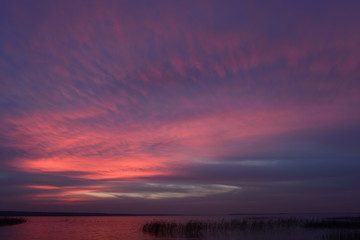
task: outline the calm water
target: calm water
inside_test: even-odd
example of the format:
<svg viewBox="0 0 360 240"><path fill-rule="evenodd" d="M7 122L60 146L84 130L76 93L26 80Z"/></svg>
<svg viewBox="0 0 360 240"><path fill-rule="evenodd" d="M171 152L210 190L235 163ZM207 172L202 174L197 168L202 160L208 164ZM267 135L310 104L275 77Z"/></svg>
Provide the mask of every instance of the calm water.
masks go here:
<svg viewBox="0 0 360 240"><path fill-rule="evenodd" d="M242 217L219 217L155 217L150 217L27 217L28 221L27 223L12 226L0 227L0 240L117 240L121 239L128 240L158 240L175 239L179 240L185 238L165 238L155 237L141 232L141 228L144 223L150 221L155 220L186 221L191 219L214 220L228 218L234 218L238 219ZM317 230L306 230L298 228L279 231L261 232L235 232L218 235L205 236L201 238L191 238L194 240L198 239L207 240L231 240L235 239L250 240L262 240L266 239L271 240L304 240L321 239L325 231Z"/></svg>

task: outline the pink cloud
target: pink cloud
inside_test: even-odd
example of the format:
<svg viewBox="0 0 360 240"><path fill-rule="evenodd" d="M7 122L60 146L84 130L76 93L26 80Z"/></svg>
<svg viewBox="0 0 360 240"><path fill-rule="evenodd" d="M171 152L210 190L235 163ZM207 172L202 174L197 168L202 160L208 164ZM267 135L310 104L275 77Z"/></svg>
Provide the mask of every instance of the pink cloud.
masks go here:
<svg viewBox="0 0 360 240"><path fill-rule="evenodd" d="M112 4L95 1L86 5L77 2L67 7L61 2L50 4L44 13L34 17L33 27L23 26L30 12L24 9L13 9L13 28L33 32L20 41L9 41L4 44L5 53L14 64L7 64L8 74L3 78L7 100L21 106L15 113L3 117L4 127L13 126L7 133L7 137L17 140L7 145L30 152L7 164L23 172L65 175L72 172L84 172L78 178L86 180L139 181L147 177L176 175L185 166L190 166L200 159L211 159L232 153L234 143L241 143L235 148L244 152L255 150L243 147L254 138L262 139L274 135L320 126L324 126L353 119L354 108L359 102L358 76L359 70L359 33L351 31L346 18L338 24L329 11L319 21L311 11L307 16L291 18L291 11L284 13L290 17L289 23L283 22L275 30L282 30L288 35L264 26L280 24L275 15L280 11L271 4L259 9L251 4L246 6L248 19L237 19L222 24L223 18L211 2L198 2L189 10L190 18L180 9L187 9L187 5L176 6L171 3L163 2L142 8ZM74 198L74 195L93 190L79 188L55 193L45 193L36 197L47 199L72 200L89 199L89 196ZM30 185L29 188L48 190L58 188L44 185ZM265 11L268 6L272 11Z"/></svg>

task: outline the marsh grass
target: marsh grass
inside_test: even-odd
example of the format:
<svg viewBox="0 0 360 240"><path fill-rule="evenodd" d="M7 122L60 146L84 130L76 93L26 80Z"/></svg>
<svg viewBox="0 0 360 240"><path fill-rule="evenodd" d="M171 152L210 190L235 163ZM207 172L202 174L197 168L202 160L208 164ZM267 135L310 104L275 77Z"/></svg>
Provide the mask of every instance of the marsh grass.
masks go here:
<svg viewBox="0 0 360 240"><path fill-rule="evenodd" d="M142 230L143 232L152 234L158 236L200 236L206 233L221 233L231 231L263 231L280 228L288 228L296 226L300 224L299 220L295 218L291 218L287 219L245 219L237 220L235 219L231 220L209 221L198 221L192 220L184 223L161 221L155 221L149 222L144 224Z"/></svg>
<svg viewBox="0 0 360 240"><path fill-rule="evenodd" d="M325 218L328 220L341 220L354 221L352 222L359 221L360 223L360 217L350 217L342 216L344 217L339 217Z"/></svg>
<svg viewBox="0 0 360 240"><path fill-rule="evenodd" d="M0 218L0 226L5 226L18 224L25 223L27 220L24 218L15 218L3 217L5 218Z"/></svg>
<svg viewBox="0 0 360 240"><path fill-rule="evenodd" d="M294 228L315 229L360 229L360 222L357 218L353 219L349 218L335 219L310 219L288 218L247 218L245 219L238 219L214 221L202 221L192 220L183 223L179 222L159 221L154 221L143 224L142 232L160 236L175 236L196 237L201 236L207 233L223 233L233 231L243 231L247 232L258 231L268 231ZM342 239L346 240L351 239L359 239L352 236L359 236L359 232L353 233L342 232L342 237L336 238L337 235L330 235L325 239L333 240Z"/></svg>
<svg viewBox="0 0 360 240"><path fill-rule="evenodd" d="M360 221L348 219L333 219L329 220L313 220L307 221L304 223L304 227L308 228L333 229L360 229Z"/></svg>
<svg viewBox="0 0 360 240"><path fill-rule="evenodd" d="M359 240L360 238L360 232L358 231L349 231L351 232L344 231L340 231L340 232L325 234L323 235L322 239L325 240Z"/></svg>

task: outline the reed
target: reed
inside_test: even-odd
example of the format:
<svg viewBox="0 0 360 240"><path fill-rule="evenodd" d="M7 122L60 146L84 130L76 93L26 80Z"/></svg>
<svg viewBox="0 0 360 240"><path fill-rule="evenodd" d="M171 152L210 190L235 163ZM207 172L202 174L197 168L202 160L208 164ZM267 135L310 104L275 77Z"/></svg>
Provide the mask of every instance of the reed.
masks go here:
<svg viewBox="0 0 360 240"><path fill-rule="evenodd" d="M305 222L304 225L305 228L309 228L328 229L360 229L360 221L347 219L343 220L344 219L335 219L331 220L310 220Z"/></svg>
<svg viewBox="0 0 360 240"><path fill-rule="evenodd" d="M323 235L322 239L325 240L359 240L360 238L360 232L356 231L354 232L339 232L327 234Z"/></svg>
<svg viewBox="0 0 360 240"><path fill-rule="evenodd" d="M263 231L280 228L287 228L296 226L300 226L301 220L294 218L287 219L243 219L237 220L235 219L231 220L209 221L197 221L193 220L183 223L172 222L162 221L154 221L143 224L142 232L149 233L154 235L171 236L179 235L188 236L199 236L207 232L208 233L232 231L236 230L241 231Z"/></svg>
<svg viewBox="0 0 360 240"><path fill-rule="evenodd" d="M153 221L144 224L142 230L144 233L148 233L159 236L200 236L206 233L221 233L229 231L262 231L277 230L287 228L296 228L294 227L309 229L360 229L360 221L357 219L351 219L347 218L343 219L310 219L288 218L275 218L271 219L267 218L248 218L244 219L238 219L214 221L198 221L192 220L184 223L163 221Z"/></svg>
<svg viewBox="0 0 360 240"><path fill-rule="evenodd" d="M360 221L360 217L356 216L347 216L349 217L344 216L342 217L338 217L326 218L329 220L340 220L355 221Z"/></svg>
<svg viewBox="0 0 360 240"><path fill-rule="evenodd" d="M3 217L5 218L0 218L0 226L14 225L17 224L25 223L27 220L24 218L15 218Z"/></svg>

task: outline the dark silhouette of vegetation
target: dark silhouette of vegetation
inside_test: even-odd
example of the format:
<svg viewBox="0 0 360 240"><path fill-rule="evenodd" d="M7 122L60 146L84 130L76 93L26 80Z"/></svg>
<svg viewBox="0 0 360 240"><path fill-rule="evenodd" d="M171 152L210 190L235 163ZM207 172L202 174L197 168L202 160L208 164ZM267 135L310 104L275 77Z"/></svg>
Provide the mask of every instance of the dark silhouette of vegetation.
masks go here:
<svg viewBox="0 0 360 240"><path fill-rule="evenodd" d="M333 217L331 218L326 218L329 220L343 220L354 221L352 222L359 221L360 223L360 217Z"/></svg>
<svg viewBox="0 0 360 240"><path fill-rule="evenodd" d="M309 228L319 228L323 229L327 228L334 229L360 229L360 221L355 221L347 219L345 220L339 219L333 220L313 220L305 222L304 227Z"/></svg>
<svg viewBox="0 0 360 240"><path fill-rule="evenodd" d="M280 228L288 228L300 225L299 219L293 218L289 218L287 219L258 219L222 220L217 222L211 221L198 221L192 220L188 222L184 223L169 222L163 221L155 221L149 222L144 224L142 229L144 233L148 233L159 236L200 236L207 232L222 232L238 230L243 231L263 231L271 229Z"/></svg>
<svg viewBox="0 0 360 240"><path fill-rule="evenodd" d="M183 223L179 222L157 221L148 222L143 225L142 232L152 234L158 236L175 236L196 237L201 236L206 233L221 233L229 231L261 231L278 230L282 228L293 228L295 227L309 229L360 229L360 221L357 219L344 218L340 219L310 219L288 218L278 218L274 219L268 218L247 218L245 219L238 219L214 221L197 221L193 220ZM343 238L344 240L351 239L354 234L350 233L348 237ZM340 239L331 235L329 238L334 237L334 239Z"/></svg>
<svg viewBox="0 0 360 240"><path fill-rule="evenodd" d="M348 232L342 231L344 232L339 232L327 234L323 235L323 239L326 240L359 240L360 238L360 232L357 231L353 232Z"/></svg>
<svg viewBox="0 0 360 240"><path fill-rule="evenodd" d="M5 217L7 218L0 218L0 226L14 225L17 224L25 223L27 220L24 218L9 218Z"/></svg>

